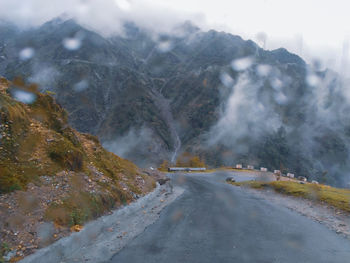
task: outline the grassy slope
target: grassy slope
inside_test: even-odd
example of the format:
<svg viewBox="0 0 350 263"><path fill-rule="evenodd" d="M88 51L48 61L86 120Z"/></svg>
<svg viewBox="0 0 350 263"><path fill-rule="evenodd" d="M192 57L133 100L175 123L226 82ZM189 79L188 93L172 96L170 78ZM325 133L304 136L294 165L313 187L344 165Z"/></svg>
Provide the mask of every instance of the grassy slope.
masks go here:
<svg viewBox="0 0 350 263"><path fill-rule="evenodd" d="M324 185L308 184L301 184L297 182L287 181L262 182L252 181L247 181L245 182L237 182L231 184L238 186L247 186L256 189L272 189L279 193L302 198L319 202L324 203L331 206L336 208L350 213L350 190L346 189L341 189L328 186Z"/></svg>
<svg viewBox="0 0 350 263"><path fill-rule="evenodd" d="M101 146L97 138L91 135L78 133L67 124L67 112L57 104L51 96L39 93L34 85L26 86L20 81L11 82L0 78L0 194L6 194L18 190L26 191L29 182L38 185L42 184L41 176L48 176L54 177L63 171L69 172L70 175L94 177L99 176L106 179L98 183L98 191L92 194L83 191L79 186L71 185L72 189L69 194L62 199L60 204L50 205L46 212L46 219L64 225L81 223L100 215L109 209L119 204L126 203L134 199L134 194L141 194L150 190L155 186L154 180L140 171L134 164L107 151ZM36 94L36 101L32 104L25 104L14 100L10 94L14 87ZM136 177L146 182L143 188L136 184Z"/></svg>

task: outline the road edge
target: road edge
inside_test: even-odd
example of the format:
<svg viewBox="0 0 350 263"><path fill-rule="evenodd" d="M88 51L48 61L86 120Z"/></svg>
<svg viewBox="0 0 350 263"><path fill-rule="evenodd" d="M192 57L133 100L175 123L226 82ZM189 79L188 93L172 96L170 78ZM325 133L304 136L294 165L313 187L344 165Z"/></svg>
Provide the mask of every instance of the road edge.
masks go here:
<svg viewBox="0 0 350 263"><path fill-rule="evenodd" d="M62 263L79 262L104 262L108 260L125 246L129 242L144 231L147 227L155 222L159 217L162 210L167 206L178 198L185 190L178 186L173 187L170 181L162 186L158 185L155 190L127 206L116 210L109 215L103 216L86 224L82 231L61 239L54 243L46 247L39 250L20 261L22 263L53 263L58 262Z"/></svg>

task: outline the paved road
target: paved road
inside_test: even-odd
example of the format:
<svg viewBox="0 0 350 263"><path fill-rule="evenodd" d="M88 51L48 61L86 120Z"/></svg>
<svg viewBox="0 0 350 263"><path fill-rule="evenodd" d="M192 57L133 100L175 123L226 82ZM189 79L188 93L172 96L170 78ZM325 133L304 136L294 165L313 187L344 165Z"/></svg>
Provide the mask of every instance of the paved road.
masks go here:
<svg viewBox="0 0 350 263"><path fill-rule="evenodd" d="M221 174L201 175L177 176L177 183L183 184L186 189L185 193L177 200L163 210L159 220L148 228L118 253L114 255L110 262L120 263L181 262L199 263L234 262L240 263L249 262L267 263L278 262L291 262L295 263L308 262L346 263L350 261L350 242L327 229L323 226L285 208L276 206L247 193L242 189L230 186L223 182L227 175Z"/></svg>

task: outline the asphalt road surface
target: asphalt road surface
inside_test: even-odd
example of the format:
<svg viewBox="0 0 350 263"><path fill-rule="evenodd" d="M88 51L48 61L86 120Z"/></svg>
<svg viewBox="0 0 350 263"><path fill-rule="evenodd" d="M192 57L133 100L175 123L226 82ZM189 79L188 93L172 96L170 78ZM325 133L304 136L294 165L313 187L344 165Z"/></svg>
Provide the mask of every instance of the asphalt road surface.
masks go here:
<svg viewBox="0 0 350 263"><path fill-rule="evenodd" d="M184 194L163 210L159 219L120 251L112 257L111 262L119 263L182 262L198 263L235 262L239 263L248 262L266 263L279 262L287 262L300 263L309 262L346 263L350 262L350 242L316 222L289 210L269 203L246 192L242 189L224 183L226 174L215 173L217 174L176 176L173 181L184 186L186 190ZM237 173L237 180L242 179L241 175Z"/></svg>

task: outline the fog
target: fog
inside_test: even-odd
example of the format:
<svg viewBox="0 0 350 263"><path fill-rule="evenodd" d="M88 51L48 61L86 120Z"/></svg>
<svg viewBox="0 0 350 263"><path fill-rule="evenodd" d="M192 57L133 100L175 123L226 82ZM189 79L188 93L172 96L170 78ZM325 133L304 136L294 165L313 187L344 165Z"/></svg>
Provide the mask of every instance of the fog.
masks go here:
<svg viewBox="0 0 350 263"><path fill-rule="evenodd" d="M350 145L347 135L349 127L350 97L348 76L348 65L349 49L347 32L344 28L344 13L340 13L338 28L332 27L335 21L330 21L330 25L326 27L320 17L327 5L323 3L311 23L307 19L313 11L308 3L302 6L301 17L292 21L287 21L281 17L286 11L278 3L273 10L264 9L260 11L266 16L272 12L276 17L262 21L258 11L247 12L247 3L233 1L237 8L232 15L244 9L249 21L239 15L239 20L216 20L215 15L223 11L223 6L232 7L228 2L219 1L215 10L208 10L214 6L205 4L199 7L197 12L193 5L197 1L191 1L188 5L180 1L178 8L165 2L142 0L137 1L125 0L105 0L95 1L70 0L54 1L33 0L29 1L13 0L0 0L0 19L14 23L23 28L39 26L45 22L57 17L64 19L73 18L80 24L107 37L123 34L125 22L131 22L155 37L156 50L161 53L170 53L174 48L173 43L156 36L164 33L177 36L182 33L175 30L179 25L189 20L204 31L211 28L224 29L228 32L241 35L246 39L251 38L261 47L270 49L282 46L302 56L308 62L305 78L296 80L293 71L293 65L279 65L257 64L254 55L233 60L219 76L224 90L220 107L220 118L206 135L206 142L208 147L221 144L239 154L247 154L252 143L258 144L268 135L277 133L283 127L287 135L287 144L292 149L296 148L295 157L300 153L320 171L333 170L344 175L344 170L348 165L347 157L349 153ZM128 159L131 152L141 149L153 148L155 153L159 153L156 145L161 143L154 141L153 130L147 128L131 129L121 137L104 143L108 149ZM51 86L61 74L51 65L40 62L34 65L29 81L39 83L44 90ZM63 46L70 51L78 51L84 44L84 38L78 34L61 40ZM18 56L23 63L36 57L36 50L26 46L20 51ZM86 90L90 84L87 80L76 81L72 88L76 92ZM335 158L325 162L326 151L334 146L342 152L334 153ZM137 157L143 166L142 160L148 153L146 149ZM309 25L315 23L317 30L323 29L322 33L312 31ZM310 36L316 36L320 43L310 42ZM289 36L284 32L289 30L293 33ZM303 32L302 23L307 25ZM162 151L162 157L167 158L166 154ZM239 75L231 75L232 70ZM298 113L303 121L298 121ZM105 102L109 99L109 90ZM306 90L298 90L300 86ZM261 28L260 22L266 27ZM226 27L221 23L226 21ZM256 24L256 30L251 28ZM339 160L340 154L344 160ZM342 41L340 34L344 34ZM162 64L156 66L161 68Z"/></svg>
<svg viewBox="0 0 350 263"><path fill-rule="evenodd" d="M19 0L0 0L0 17L1 19L10 21L22 27L26 28L34 26L38 26L57 17L68 19L72 18L81 24L104 35L123 34L123 24L127 22L132 22L144 29L158 33L170 32L175 26L184 21L189 20L196 22L203 23L201 16L190 13L182 12L177 12L169 9L165 9L158 5L146 0L133 1L125 0L101 0L97 1L89 0L54 0L50 1L36 0L25 1Z"/></svg>
<svg viewBox="0 0 350 263"><path fill-rule="evenodd" d="M163 146L161 141L155 137L154 132L150 129L145 126L140 128L130 128L128 132L125 134L112 139L113 140L105 140L102 144L106 149L114 153L123 158L126 158L132 160L142 167L156 166L159 161L158 157L165 159L169 158L169 154L163 150Z"/></svg>
<svg viewBox="0 0 350 263"><path fill-rule="evenodd" d="M235 151L239 152L246 146L240 145L240 141L244 142L246 138L258 138L262 135L268 132L277 130L280 126L281 122L278 116L271 107L264 105L262 100L259 100L259 91L262 87L262 83L253 83L253 82L247 73L242 73L239 77L236 83L232 88L231 94L227 101L225 101L224 108L221 114L221 117L217 124L213 127L210 136L209 145L213 145L218 143L222 143L235 149Z"/></svg>
<svg viewBox="0 0 350 263"><path fill-rule="evenodd" d="M204 30L213 29L226 31L255 41L262 47L270 50L283 47L301 56L309 63L317 60L321 62L324 68L329 68L348 75L343 68L348 65L349 55L348 47L350 32L348 28L349 21L347 12L349 5L346 0L326 1L282 1L270 0L266 1L254 0L245 1L239 0L230 1L222 0L211 2L206 2L195 0L186 1L140 0L53 0L49 1L39 0L0 0L0 19L11 21L23 27L39 26L43 23L59 16L67 19L72 18L76 19L79 23L104 35L123 34L123 23L128 22L133 22L140 27L156 33L165 32L170 33L180 23L189 20Z"/></svg>
<svg viewBox="0 0 350 263"><path fill-rule="evenodd" d="M338 74L329 70L321 71L319 67L307 66L305 78L300 80L292 76L292 71L276 66L252 63L242 65L247 58L231 62L233 69L238 70L240 75L234 80L228 72L223 72L221 76L222 86L228 92L229 96L221 101L221 110L219 120L205 136L209 150L216 145L221 145L235 154L229 161L232 166L232 160L240 161L239 156L248 156L247 163L250 155L257 159L253 148L263 146L260 151L267 150L266 142L277 139L281 128L283 128L285 142L279 142L272 148L276 150L284 143L289 152L287 156L291 161L285 160L292 167L285 167L294 172L300 171L304 172L314 170L307 176L316 177L323 173L329 173L342 183L347 183L350 179L348 156L350 152L349 128L350 116L349 83ZM263 165L261 159L252 164ZM272 167L270 162L270 168L279 169L279 167ZM271 159L276 158L271 155Z"/></svg>

